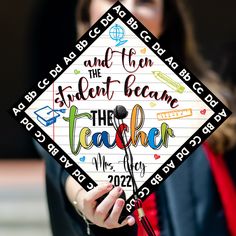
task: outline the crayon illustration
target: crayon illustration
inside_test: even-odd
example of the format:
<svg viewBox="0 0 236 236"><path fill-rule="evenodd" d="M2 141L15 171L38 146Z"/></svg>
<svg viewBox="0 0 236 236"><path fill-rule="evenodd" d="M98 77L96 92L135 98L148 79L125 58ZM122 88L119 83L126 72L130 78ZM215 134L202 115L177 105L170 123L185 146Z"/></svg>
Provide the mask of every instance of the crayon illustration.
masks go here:
<svg viewBox="0 0 236 236"><path fill-rule="evenodd" d="M179 83L175 81L170 77L160 71L153 71L154 76L159 80L167 85L171 88L175 90L175 91L179 93L183 93L185 89L186 88Z"/></svg>

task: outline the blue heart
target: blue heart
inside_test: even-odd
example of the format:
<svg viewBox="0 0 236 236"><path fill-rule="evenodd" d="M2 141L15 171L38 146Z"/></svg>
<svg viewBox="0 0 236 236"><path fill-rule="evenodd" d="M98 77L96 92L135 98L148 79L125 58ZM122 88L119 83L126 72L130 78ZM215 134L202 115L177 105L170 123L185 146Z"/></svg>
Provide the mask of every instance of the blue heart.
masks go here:
<svg viewBox="0 0 236 236"><path fill-rule="evenodd" d="M79 160L82 162L86 161L85 160L85 156L82 157L81 156Z"/></svg>

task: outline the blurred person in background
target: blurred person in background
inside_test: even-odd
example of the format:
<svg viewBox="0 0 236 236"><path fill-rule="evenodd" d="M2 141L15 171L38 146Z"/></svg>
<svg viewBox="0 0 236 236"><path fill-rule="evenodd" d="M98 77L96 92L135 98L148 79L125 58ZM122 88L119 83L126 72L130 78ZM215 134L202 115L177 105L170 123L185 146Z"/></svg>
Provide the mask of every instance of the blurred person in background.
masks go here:
<svg viewBox="0 0 236 236"><path fill-rule="evenodd" d="M144 203L147 215L157 235L166 236L193 236L197 235L206 236L232 236L236 235L235 221L236 203L235 183L234 183L236 167L229 165L236 154L235 143L235 113L199 148L162 184L156 192L151 195ZM119 187L112 189L109 184L96 187L88 193L50 156L43 149L39 149L46 162L46 180L48 201L53 235L58 236L80 236L87 235L87 225L89 221L90 234L96 236L117 235L142 236L146 234L132 215L119 224L118 219L124 205L124 200L119 197L122 191ZM160 43L193 72L230 109L234 111L234 99L231 92L208 66L199 53L197 47L193 33L192 25L182 0L154 0L150 1L134 0L120 1L159 39ZM79 37L109 9L117 1L107 0L79 0L75 8L76 0L71 8L72 17L77 15L77 31ZM96 199L107 193L110 193L101 203L97 204ZM76 199L77 203L76 210L73 203Z"/></svg>

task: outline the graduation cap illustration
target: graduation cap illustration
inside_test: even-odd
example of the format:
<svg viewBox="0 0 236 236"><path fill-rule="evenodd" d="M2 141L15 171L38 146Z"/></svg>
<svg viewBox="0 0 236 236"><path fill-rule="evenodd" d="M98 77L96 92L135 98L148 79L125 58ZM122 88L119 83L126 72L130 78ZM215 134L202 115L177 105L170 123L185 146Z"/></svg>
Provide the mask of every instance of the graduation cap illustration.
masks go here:
<svg viewBox="0 0 236 236"><path fill-rule="evenodd" d="M125 205L122 215L126 216L141 207L141 203L169 176L173 173L210 134L227 119L231 113L227 107L213 94L183 65L174 58L167 48L163 48L158 39L135 18L120 2L116 2L76 44L72 50L75 57L60 67L64 69L59 75L49 78L44 90L35 87L38 97L26 107L23 114L31 120L39 130L44 131L45 139L41 144L66 170L85 190L89 191L102 182L109 181L115 186L120 186L124 189L125 197ZM56 127L56 133L45 127L55 123L63 111L63 116L60 120L60 126ZM22 124L22 116L15 113L14 107L11 111L14 117ZM114 39L119 43L123 43L124 31L128 39L124 44L114 47ZM63 110L55 110L46 105L54 103ZM172 68L171 60L176 62L179 67ZM80 74L74 75L74 69L80 69ZM28 130L36 139L34 130ZM44 126L38 126L38 121Z"/></svg>
<svg viewBox="0 0 236 236"><path fill-rule="evenodd" d="M66 109L62 109L54 110L48 106L44 106L46 107L41 108L34 112L36 114L37 118L38 121L42 124L47 127L48 126L52 125L52 124L56 123L58 117L60 117L60 116L59 112L64 113L65 113Z"/></svg>

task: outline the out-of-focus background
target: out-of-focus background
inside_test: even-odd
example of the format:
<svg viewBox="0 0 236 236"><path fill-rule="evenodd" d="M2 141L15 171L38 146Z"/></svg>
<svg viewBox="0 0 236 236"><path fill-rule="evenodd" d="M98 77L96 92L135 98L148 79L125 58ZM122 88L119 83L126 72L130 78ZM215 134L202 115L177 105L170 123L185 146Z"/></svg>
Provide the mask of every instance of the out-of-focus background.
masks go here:
<svg viewBox="0 0 236 236"><path fill-rule="evenodd" d="M15 102L38 80L42 78L56 61L60 57L67 51L75 37L74 20L75 16L73 10L76 4L76 0L33 0L0 1L1 34L0 38L1 66L1 81L0 92L1 96L0 133L0 141L1 145L0 154L0 236L6 236L51 235L49 227L44 180L44 165L34 148L30 135L11 118L6 110ZM224 80L232 80L236 74L236 22L235 17L236 1L232 0L221 1L217 0L186 0L194 22L196 34L202 53L216 71L220 73Z"/></svg>

